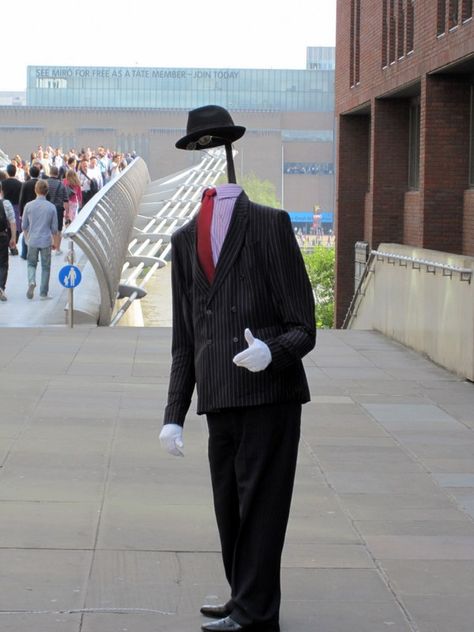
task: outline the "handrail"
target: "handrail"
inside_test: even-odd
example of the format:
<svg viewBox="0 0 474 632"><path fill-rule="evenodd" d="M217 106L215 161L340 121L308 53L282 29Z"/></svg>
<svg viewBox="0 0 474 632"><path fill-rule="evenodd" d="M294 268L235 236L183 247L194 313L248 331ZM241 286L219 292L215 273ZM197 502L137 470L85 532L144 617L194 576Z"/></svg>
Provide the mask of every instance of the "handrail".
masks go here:
<svg viewBox="0 0 474 632"><path fill-rule="evenodd" d="M464 268L450 264L443 264L429 260L393 253L389 253L382 251L374 250L370 253L377 256L377 260L381 260L388 259L388 264L393 262L389 260L399 261L399 265L402 265L402 261L412 263L412 269L420 269L421 264L427 266L427 272L434 273L438 269L443 270L443 276L447 276L452 277L452 273L459 273L462 281L472 282L471 281L473 270L470 268Z"/></svg>
<svg viewBox="0 0 474 632"><path fill-rule="evenodd" d="M347 311L342 325L342 329L346 329L355 311L356 303L362 292L362 287L367 277L373 270L375 261L385 261L386 258L388 263L394 264L397 260L400 266L407 267L408 263L412 263L412 269L420 270L422 266L426 266L426 272L435 274L437 270L442 270L444 276L449 276L451 279L454 272L460 274L460 281L471 283L473 271L471 268L465 268L449 264L445 264L420 258L377 250L371 250L364 269Z"/></svg>
<svg viewBox="0 0 474 632"><path fill-rule="evenodd" d="M362 287L365 281L369 274L372 270L372 265L374 261L374 253L378 251L371 251L368 258L362 274L360 277L358 284L354 293L342 324L342 329L346 329L351 318L355 310L356 301L362 293Z"/></svg>

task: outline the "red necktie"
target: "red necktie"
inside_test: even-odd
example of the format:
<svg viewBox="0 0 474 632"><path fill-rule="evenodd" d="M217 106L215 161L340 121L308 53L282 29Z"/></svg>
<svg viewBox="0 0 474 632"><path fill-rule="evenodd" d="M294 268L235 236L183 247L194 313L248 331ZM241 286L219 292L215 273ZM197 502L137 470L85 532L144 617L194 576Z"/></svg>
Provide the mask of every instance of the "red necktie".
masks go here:
<svg viewBox="0 0 474 632"><path fill-rule="evenodd" d="M208 279L209 283L212 283L215 270L212 253L211 236L211 228L214 200L216 193L216 188L211 188L204 191L201 206L197 220L197 248L198 258L202 268Z"/></svg>

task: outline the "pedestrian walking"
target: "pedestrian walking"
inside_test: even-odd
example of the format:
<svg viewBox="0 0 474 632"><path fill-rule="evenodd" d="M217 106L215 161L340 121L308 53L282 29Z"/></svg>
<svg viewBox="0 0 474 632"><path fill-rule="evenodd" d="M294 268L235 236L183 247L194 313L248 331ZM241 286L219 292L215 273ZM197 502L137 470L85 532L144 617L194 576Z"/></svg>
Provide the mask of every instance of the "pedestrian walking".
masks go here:
<svg viewBox="0 0 474 632"><path fill-rule="evenodd" d="M22 224L24 235L28 245L27 263L28 287L26 295L29 300L33 298L36 285L36 271L39 257L41 260L40 299L45 300L52 297L48 295L50 275L52 242L58 231L58 224L56 207L45 198L48 192L48 184L46 180L38 180L35 185L36 199L26 204L23 215Z"/></svg>
<svg viewBox="0 0 474 632"><path fill-rule="evenodd" d="M0 301L4 303L7 299L5 291L7 281L9 266L9 249L16 249L16 230L15 213L12 204L7 200L3 200L2 184L0 181Z"/></svg>

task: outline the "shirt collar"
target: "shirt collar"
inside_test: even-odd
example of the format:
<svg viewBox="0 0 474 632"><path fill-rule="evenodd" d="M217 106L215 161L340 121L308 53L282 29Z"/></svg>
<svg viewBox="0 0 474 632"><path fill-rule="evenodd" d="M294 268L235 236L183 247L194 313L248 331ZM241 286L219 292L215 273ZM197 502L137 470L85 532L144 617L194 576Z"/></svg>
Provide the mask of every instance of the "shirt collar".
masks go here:
<svg viewBox="0 0 474 632"><path fill-rule="evenodd" d="M240 185L233 183L227 183L216 186L216 197L219 199L223 199L236 198L242 193L243 189Z"/></svg>

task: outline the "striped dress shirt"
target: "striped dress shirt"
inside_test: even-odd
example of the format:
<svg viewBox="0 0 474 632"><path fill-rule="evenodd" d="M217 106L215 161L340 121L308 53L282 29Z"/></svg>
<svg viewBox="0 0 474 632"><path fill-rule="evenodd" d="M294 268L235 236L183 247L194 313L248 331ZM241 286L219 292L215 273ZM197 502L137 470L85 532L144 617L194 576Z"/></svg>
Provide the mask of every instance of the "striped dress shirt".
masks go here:
<svg viewBox="0 0 474 632"><path fill-rule="evenodd" d="M211 228L211 243L214 266L216 266L231 220L235 202L242 191L242 187L236 184L229 183L216 186L216 194L214 201L213 214Z"/></svg>

